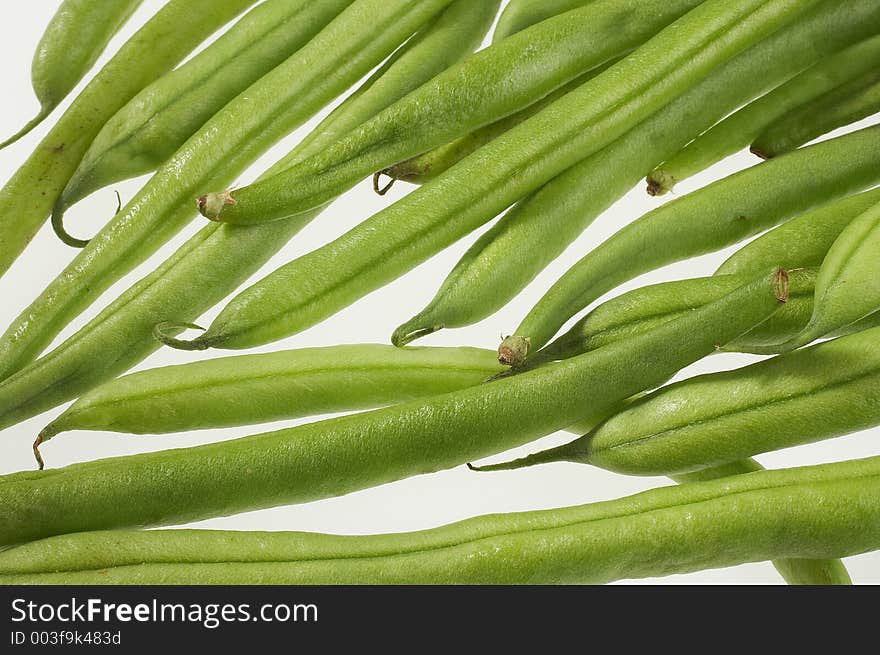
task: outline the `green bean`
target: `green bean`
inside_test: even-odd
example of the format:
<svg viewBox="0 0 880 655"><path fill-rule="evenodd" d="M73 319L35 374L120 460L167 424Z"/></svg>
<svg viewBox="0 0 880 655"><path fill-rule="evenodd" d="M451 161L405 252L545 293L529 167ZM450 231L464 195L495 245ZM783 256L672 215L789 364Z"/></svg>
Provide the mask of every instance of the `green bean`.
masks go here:
<svg viewBox="0 0 880 655"><path fill-rule="evenodd" d="M144 260L195 217L196 190L213 181L230 182L270 146L313 115L389 55L419 27L448 5L452 0L392 0L358 0L339 15L309 43L254 84L208 121L172 158L15 321L0 340L0 379L7 376L38 355L58 332L114 282Z"/></svg>
<svg viewBox="0 0 880 655"><path fill-rule="evenodd" d="M632 475L679 474L733 462L752 455L841 436L880 424L880 351L876 347L880 328L876 328L828 341L735 370L702 375L669 385L645 396L578 439L564 445L510 463L485 467L492 470L513 468L553 461L578 462Z"/></svg>
<svg viewBox="0 0 880 655"><path fill-rule="evenodd" d="M748 146L764 129L796 108L851 80L877 68L880 63L880 36L873 36L848 47L807 69L797 76L726 118L691 142L681 151L656 168L648 177L650 192L654 195L661 195L671 190L675 184L705 169L724 158Z"/></svg>
<svg viewBox="0 0 880 655"><path fill-rule="evenodd" d="M248 228L224 227L212 224L202 229L155 270L137 282L82 328L49 353L0 384L0 427L5 427L77 397L87 390L128 370L160 346L153 336L154 325L172 318L192 321L246 281L319 212L292 220ZM434 75L437 65L433 55L410 43L392 65L362 93L348 98L341 104L328 128L319 126L317 133L263 174L268 176L289 165L297 153L319 150L335 139L334 126L362 122ZM19 336L0 341L0 362L8 371L24 366L42 346L28 346L27 341L42 338L27 334L27 329L20 327ZM42 322L41 330L60 330L59 324ZM426 36L425 42L434 42Z"/></svg>
<svg viewBox="0 0 880 655"><path fill-rule="evenodd" d="M613 139L630 121L637 122L663 88L670 96L685 82L679 75L700 61L703 69L733 55L746 35L754 37L753 19L760 21L762 31L793 11L772 1L765 7L771 17L758 10L705 47L707 17L714 27L730 22L729 7L710 1L687 15L674 30L663 32L623 61L459 163L431 184L423 186L330 243L287 264L239 294L224 308L205 333L190 341L158 335L167 345L194 350L218 347L231 349L246 348L293 334L324 319L373 290L389 282L474 229L540 183L544 175L558 172L558 167L575 156L568 143L549 151L540 149L539 142L551 136L558 121L570 116L566 107L586 89L599 82L619 93L621 75L612 73L624 63L639 88L657 64L656 49L662 49L666 63L670 52L688 52L688 60L638 94L626 101L632 110L611 102L615 110L609 113L601 100L592 97L580 100L606 118L595 121L572 141L600 143ZM509 174L524 152L534 153L533 147L542 153L515 175ZM541 134L533 139L521 139L515 135L536 131ZM691 35L701 44L695 47L683 34Z"/></svg>
<svg viewBox="0 0 880 655"><path fill-rule="evenodd" d="M224 194L213 194L219 211L202 212L211 219L243 225L284 218L325 204L359 181L401 161L427 151L528 106L564 84L645 41L700 2L696 0L600 0L587 7L550 19L477 53L438 76L317 155L268 180ZM687 20L682 31L690 37L675 41L669 33L617 74L610 70L593 81L604 80L598 87L584 86L539 114L509 133L511 146L534 136L532 147L503 148L492 154L499 174L538 165L550 144L564 143L576 132L579 137L564 150L554 150L553 165L561 170L575 161L576 153L608 138L679 93L686 82L680 78L699 79L721 60L732 56L746 38L755 38L755 19L707 47L706 34L726 25L739 10L698 9L696 16ZM768 33L796 12L790 7L776 16L778 0L747 0L751 3L774 5L762 19L758 31ZM455 187L468 189L476 178L462 168ZM618 101L622 107L616 116L603 121L605 108ZM680 71L678 57L687 52L688 60Z"/></svg>
<svg viewBox="0 0 880 655"><path fill-rule="evenodd" d="M334 412L369 408L415 399L476 385L500 370L493 352L474 348L417 348L404 350L382 345L344 345L214 359L141 371L113 380L86 393L41 432L38 442L44 443L59 433L74 430L100 430L138 434L161 434L201 429L248 425Z"/></svg>
<svg viewBox="0 0 880 655"><path fill-rule="evenodd" d="M875 3L847 4L833 2L820 4L810 15L758 43L609 146L576 165L515 206L473 244L452 271L427 307L395 331L392 340L399 345L444 327L460 327L485 319L513 299L542 269L560 254L594 219L628 191L657 164L673 154L695 136L745 102L854 39L862 38L867 30L880 29L880 7Z"/></svg>
<svg viewBox="0 0 880 655"><path fill-rule="evenodd" d="M875 126L800 150L742 171L657 208L625 227L578 262L549 290L528 314L514 333L515 337L506 339L500 350L506 363L519 366L528 356L529 352L543 347L570 318L605 293L626 281L663 265L723 248L837 197L845 196L875 185L880 179L880 126Z"/></svg>
<svg viewBox="0 0 880 655"><path fill-rule="evenodd" d="M772 564L788 585L852 585L852 580L843 562L838 559L819 559L790 558L786 559L775 559ZM670 476L673 480L681 484L692 482L711 481L735 475L739 475L765 470L760 464L751 458L711 468L707 468L692 472Z"/></svg>
<svg viewBox="0 0 880 655"><path fill-rule="evenodd" d="M841 233L855 218L880 201L880 187L834 202L828 203L774 228L737 251L718 268L715 275L734 275L753 274L774 265L779 265L785 268L808 267L819 268L832 245Z"/></svg>
<svg viewBox="0 0 880 655"><path fill-rule="evenodd" d="M516 371L579 355L613 343L631 338L726 295L747 281L757 270L747 274L704 277L655 284L635 289L603 303L583 317L569 330L529 358L524 366L511 370ZM730 343L717 343L718 350L768 354L773 348L800 333L808 323L812 313L816 274L816 269L789 270L790 291L787 303L771 317Z"/></svg>
<svg viewBox="0 0 880 655"><path fill-rule="evenodd" d="M659 576L779 558L817 558L855 555L880 548L880 457L776 471L762 471L713 481L659 488L624 498L567 508L482 516L434 529L400 534L349 536L307 533L259 533L186 530L94 533L60 536L0 553L0 582L7 584L394 584L519 584L604 583L619 579Z"/></svg>
<svg viewBox="0 0 880 655"><path fill-rule="evenodd" d="M197 447L92 462L39 473L21 473L0 477L0 546L68 532L175 523L258 508L325 498L411 476L445 469L525 443L569 425L642 390L655 387L683 367L713 351L715 342L726 342L770 316L786 297L787 277L781 269L740 288L723 298L634 339L515 377L407 403L256 436Z"/></svg>
<svg viewBox="0 0 880 655"><path fill-rule="evenodd" d="M110 0L100 3L89 0L64 0L51 20L39 42L31 66L32 85L40 105L39 113L18 132L0 144L1 149L19 140L42 122L54 110L82 79L93 66L112 38L140 5L143 0Z"/></svg>
<svg viewBox="0 0 880 655"><path fill-rule="evenodd" d="M792 347L798 347L830 333L850 325L880 311L880 273L877 262L877 254L880 250L880 202L857 217L846 227L832 245L821 266L816 280L815 305L811 319L805 330L788 344Z"/></svg>
<svg viewBox="0 0 880 655"><path fill-rule="evenodd" d="M470 154L529 118L544 108L602 72L620 60L616 58L564 85L528 107L427 152L394 165L379 172L374 175L374 189L383 196L397 180L418 184L423 184L437 177ZM380 189L379 181L383 175L392 179L385 188Z"/></svg>
<svg viewBox="0 0 880 655"><path fill-rule="evenodd" d="M62 239L70 245L81 247L88 242L68 236L62 225L63 214L75 202L108 185L154 171L166 161L215 114L248 87L300 49L354 0L324 0L317 2L302 0L271 0L256 7L216 41L189 62L161 78L139 93L106 124L92 143L53 209L53 224Z"/></svg>
<svg viewBox="0 0 880 655"><path fill-rule="evenodd" d="M597 0L512 0L507 5L499 18L493 36L493 42L497 42L540 22L591 3Z"/></svg>
<svg viewBox="0 0 880 655"><path fill-rule="evenodd" d="M875 63L875 69L850 82L830 91L811 102L782 117L766 128L751 145L751 152L765 159L788 152L838 128L851 124L874 114L880 110L880 63Z"/></svg>
<svg viewBox="0 0 880 655"><path fill-rule="evenodd" d="M88 84L28 159L0 191L0 276L4 273L24 249L45 219L94 138L109 118L139 91L171 69L209 35L257 0L171 0L136 33Z"/></svg>

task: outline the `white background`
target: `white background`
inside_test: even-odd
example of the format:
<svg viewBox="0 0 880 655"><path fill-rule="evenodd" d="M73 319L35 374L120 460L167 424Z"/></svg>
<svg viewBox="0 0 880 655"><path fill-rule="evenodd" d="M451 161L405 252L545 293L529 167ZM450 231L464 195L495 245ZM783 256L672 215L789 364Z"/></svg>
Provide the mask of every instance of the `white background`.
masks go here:
<svg viewBox="0 0 880 655"><path fill-rule="evenodd" d="M357 534L422 529L485 513L560 507L623 496L671 482L664 478L632 478L581 465L561 463L512 472L476 475L463 467L437 474L422 476L337 498L204 521L193 526L218 529L301 530ZM258 351L344 343L387 343L393 329L424 306L478 233L474 233L393 283L373 293L318 326ZM668 199L649 198L641 185L600 217L568 250L504 309L473 327L438 333L421 341L425 345L472 345L495 349L501 333L509 334L543 293L569 266L626 223ZM4 87L0 113L0 133L14 133L38 109L30 85L30 63L35 45L61 0L11 3L0 26ZM103 433L71 433L54 440L44 453L51 468L97 458L193 445L261 432L297 423L285 423L166 436L134 437ZM0 327L4 328L25 308L72 258L76 252L60 243L45 226L12 268L0 281ZM335 203L299 235L254 278L251 283L286 262L333 239L405 193L408 185L400 184L386 198L377 198L366 180ZM767 467L778 468L876 455L880 428L850 436L757 457ZM60 412L60 408L5 430L0 437L0 474L33 468L31 444L37 431ZM732 568L662 578L663 583L779 583L781 579L769 563L755 563ZM202 225L195 217L190 227L130 275L125 277L64 331L57 342L73 333L112 299L162 261ZM115 197L109 188L92 196L69 212L66 223L74 235L89 236L110 218L115 208ZM711 274L733 249L667 267L622 286L613 295L649 283ZM62 113L58 109L41 127L0 154L0 180L5 183ZM677 188L679 196L754 163L755 159L743 152ZM127 26L118 34L94 70L98 69L140 25L164 3L160 0L146 0ZM856 583L880 583L880 553L850 558L846 562ZM292 147L324 113L277 146L241 177L239 184L247 183ZM139 365L138 369L225 355L229 352L186 353L164 348ZM741 355L716 355L685 370L680 377L747 364L758 358ZM561 433L503 456L521 455L572 437ZM125 201L130 200L147 177L116 185ZM199 322L208 324L219 306Z"/></svg>

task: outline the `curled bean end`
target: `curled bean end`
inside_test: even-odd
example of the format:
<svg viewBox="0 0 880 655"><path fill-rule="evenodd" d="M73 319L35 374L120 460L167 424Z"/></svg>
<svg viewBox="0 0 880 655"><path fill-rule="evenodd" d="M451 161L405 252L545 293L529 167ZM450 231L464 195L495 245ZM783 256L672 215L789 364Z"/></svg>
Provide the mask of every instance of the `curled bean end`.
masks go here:
<svg viewBox="0 0 880 655"><path fill-rule="evenodd" d="M69 234L64 226L63 220L65 211L60 205L56 205L51 214L51 225L54 232L59 239L65 244L71 247L78 248L84 248L89 244L90 240L86 239L80 239Z"/></svg>
<svg viewBox="0 0 880 655"><path fill-rule="evenodd" d="M389 175L387 170L383 170L375 173L373 176L373 186L374 192L380 196L386 195L392 188L397 180L395 177ZM382 175L388 175L389 177L389 182L384 187L379 185Z"/></svg>
<svg viewBox="0 0 880 655"><path fill-rule="evenodd" d="M43 458L40 452L40 447L49 437L44 437L43 431L37 437L33 444L33 453L39 470L43 470L45 466Z"/></svg>
<svg viewBox="0 0 880 655"><path fill-rule="evenodd" d="M529 353L531 342L528 337L513 335L503 339L501 344L498 349L498 361L503 365L514 367L522 365Z"/></svg>
<svg viewBox="0 0 880 655"><path fill-rule="evenodd" d="M209 193L201 196L198 200L198 208L201 215L213 221L221 222L221 216L223 209L227 206L235 206L236 202L230 190L217 193Z"/></svg>
<svg viewBox="0 0 880 655"><path fill-rule="evenodd" d="M391 339L392 344L397 347L401 347L405 346L413 341L436 332L444 328L444 325L425 325L416 315L416 317L398 327L393 333Z"/></svg>
<svg viewBox="0 0 880 655"><path fill-rule="evenodd" d="M27 123L23 128L0 144L0 150L1 150L13 144L28 134L46 118L52 112L52 106L48 107L43 107L37 116Z"/></svg>

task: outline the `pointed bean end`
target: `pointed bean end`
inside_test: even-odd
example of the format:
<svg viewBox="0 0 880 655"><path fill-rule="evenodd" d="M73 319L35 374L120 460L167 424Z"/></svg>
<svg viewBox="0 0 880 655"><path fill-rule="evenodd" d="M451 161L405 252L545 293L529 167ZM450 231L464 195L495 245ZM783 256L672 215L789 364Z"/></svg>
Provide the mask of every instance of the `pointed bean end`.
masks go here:
<svg viewBox="0 0 880 655"><path fill-rule="evenodd" d="M766 151L759 145L753 144L750 148L750 152L763 160L770 160L773 156L772 154Z"/></svg>
<svg viewBox="0 0 880 655"><path fill-rule="evenodd" d="M223 209L228 206L234 206L237 204L230 190L217 193L209 193L201 196L198 200L198 208L201 215L210 220L220 222Z"/></svg>
<svg viewBox="0 0 880 655"><path fill-rule="evenodd" d="M48 437L45 437L42 431L37 437L33 444L33 453L39 470L44 470L45 464L40 451L40 447L44 441L48 440Z"/></svg>
<svg viewBox="0 0 880 655"><path fill-rule="evenodd" d="M403 347L416 340L422 337L427 336L443 329L444 325L431 325L425 326L418 316L403 324L396 329L392 335L391 340L392 344L397 347Z"/></svg>
<svg viewBox="0 0 880 655"><path fill-rule="evenodd" d="M528 355L531 345L530 338L514 335L505 337L502 341L498 349L498 361L503 365L514 367L522 365L525 361Z"/></svg>
<svg viewBox="0 0 880 655"><path fill-rule="evenodd" d="M186 329L193 329L200 330L204 332L205 328L193 323L187 323L163 322L155 325L153 329L153 335L155 339L168 346L176 349L193 351L198 350L205 350L213 346L216 341L210 338L206 338L206 333L192 340L186 340L177 338L177 334Z"/></svg>
<svg viewBox="0 0 880 655"><path fill-rule="evenodd" d="M376 194L380 196L386 195L392 188L397 180L394 176L390 176L387 169L375 173L373 176L373 189ZM381 179L383 175L389 176L389 182L384 186L380 186Z"/></svg>

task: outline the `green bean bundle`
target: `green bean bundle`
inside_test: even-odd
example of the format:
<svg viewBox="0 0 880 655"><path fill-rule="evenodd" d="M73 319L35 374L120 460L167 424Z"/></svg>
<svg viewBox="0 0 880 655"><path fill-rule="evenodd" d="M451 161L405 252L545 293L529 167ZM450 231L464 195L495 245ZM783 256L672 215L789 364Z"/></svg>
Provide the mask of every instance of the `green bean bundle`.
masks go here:
<svg viewBox="0 0 880 655"><path fill-rule="evenodd" d="M828 201L871 187L880 180L880 126L874 126L803 149L739 172L655 209L622 229L575 264L533 307L510 338L505 340L499 350L504 363L519 365L534 351L544 346L570 318L608 291L640 274L670 263L723 248Z"/></svg>
<svg viewBox="0 0 880 655"><path fill-rule="evenodd" d="M23 250L46 218L92 141L106 122L139 91L171 69L214 31L253 4L257 0L169 0L114 56L88 84L37 147L32 154L0 191L0 276L5 272Z"/></svg>
<svg viewBox="0 0 880 655"><path fill-rule="evenodd" d="M589 414L599 412L642 390L656 387L686 365L712 352L717 342L727 342L771 316L787 297L787 275L781 269L738 289L719 300L628 341L511 378L369 412L326 420L272 433L197 447L78 464L57 470L13 474L0 478L0 546L68 532L176 523L259 508L326 498L419 474L442 470L513 447L573 424Z"/></svg>
<svg viewBox="0 0 880 655"><path fill-rule="evenodd" d="M154 252L196 216L197 191L208 179L229 182L279 139L312 116L388 56L426 22L442 10L452 0L357 0L330 22L309 43L230 102L185 143L134 198L94 237L86 248L56 277L36 300L19 315L0 340L0 380L35 358L61 329L112 284ZM335 3L315 5L335 9Z"/></svg>
<svg viewBox="0 0 880 655"><path fill-rule="evenodd" d="M59 347L0 385L0 428L79 396L85 391L128 370L161 345L152 337L155 325L170 318L193 320L249 278L313 218L318 212L292 220L251 228L220 227L213 224L202 229L150 274L141 279ZM356 93L348 97L295 150L271 167L264 176L282 170L298 157L320 150L339 136L337 131L364 121L434 75L448 58L434 56L432 47L449 44L449 24L444 12L421 36L409 41ZM38 328L33 322L18 327L22 334L10 332L0 342L0 365L19 368L35 355L36 348L28 347L27 340L53 337L61 327L56 324L38 324L47 333L42 337L28 336L28 330ZM371 46L376 45L375 30L369 32ZM454 30L453 38L463 38L460 30Z"/></svg>

